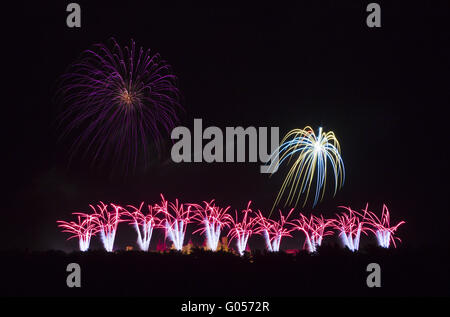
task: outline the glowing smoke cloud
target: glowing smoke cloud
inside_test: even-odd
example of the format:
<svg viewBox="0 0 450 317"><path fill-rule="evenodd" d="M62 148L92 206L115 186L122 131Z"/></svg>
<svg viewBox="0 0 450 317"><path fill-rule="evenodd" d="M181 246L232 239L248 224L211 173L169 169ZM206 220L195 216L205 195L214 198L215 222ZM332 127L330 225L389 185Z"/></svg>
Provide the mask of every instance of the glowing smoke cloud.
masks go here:
<svg viewBox="0 0 450 317"><path fill-rule="evenodd" d="M160 153L166 137L179 121L177 113L180 108L176 76L172 74L171 67L160 56L142 48L137 48L133 39L130 46L121 47L112 37L109 45L97 44L91 49L85 50L78 59L60 79L60 86L57 92L57 99L65 107L60 119L63 130L61 138L73 133L74 140L71 150L72 154L82 149L83 156L90 154L91 163L112 161L112 164L125 167L125 174L130 168L134 170L140 158L147 164L151 147Z"/></svg>
<svg viewBox="0 0 450 317"><path fill-rule="evenodd" d="M102 242L106 251L108 252L112 252L118 224L121 220L121 212L118 212L123 208L112 203L110 204L114 211L108 211L108 206L101 201L100 204L96 206L99 211L98 213L96 209L93 205L89 205L94 212L93 218L98 224Z"/></svg>
<svg viewBox="0 0 450 317"><path fill-rule="evenodd" d="M297 205L302 194L305 194L303 206L305 206L313 186L313 180L315 179L313 207L323 198L326 186L327 170L327 162L330 162L332 171L334 175L334 195L343 184L345 180L345 173L344 164L341 156L339 143L333 132L323 132L320 126L317 136L311 127L308 126L303 129L296 129L292 130L283 138L282 143L272 156L279 155L280 159L274 161L274 165L269 168L277 168L285 162L289 162L293 159L295 159L285 179L274 203L272 210L277 206L283 196L286 196L285 205Z"/></svg>
<svg viewBox="0 0 450 317"><path fill-rule="evenodd" d="M148 212L149 213L145 214L141 211L144 204L143 201L138 208L130 205L126 206L134 210L133 212L127 212L123 213L130 217L130 221L132 225L134 225L136 231L138 235L138 239L137 241L139 246L142 251L148 251L152 237L153 229L162 227L162 221L164 221L156 216L160 213L160 210L156 210L152 205L148 205Z"/></svg>
<svg viewBox="0 0 450 317"><path fill-rule="evenodd" d="M161 205L154 205L156 209L164 213L165 216L164 223L166 238L168 237L173 243L176 250L181 251L183 246L187 224L191 223L190 215L191 209L189 205L185 211L183 204L179 204L178 199L176 199L176 203L171 203L165 200L165 199L161 193L162 202Z"/></svg>
<svg viewBox="0 0 450 317"><path fill-rule="evenodd" d="M255 234L256 233L263 235L265 240L268 251L273 252L279 252L280 248L281 239L286 236L291 238L290 232L293 230L286 227L287 221L294 209L291 210L285 218L280 211L280 220L277 221L264 217L259 210L257 214L256 219L258 225L258 229L255 230Z"/></svg>
<svg viewBox="0 0 450 317"><path fill-rule="evenodd" d="M63 228L62 232L72 233L73 235L68 238L67 240L74 238L78 238L80 251L84 252L88 250L90 245L91 237L95 235L98 231L97 223L93 220L93 216L91 215L79 213L73 213L78 216L78 223L71 221L72 222L61 221L57 221L59 227Z"/></svg>
<svg viewBox="0 0 450 317"><path fill-rule="evenodd" d="M213 201L209 202L204 202L205 207L195 204L191 205L194 209L194 214L193 219L197 221L204 226L193 233L199 232L206 235L207 246L209 250L215 251L217 250L218 244L220 237L221 230L225 227L229 227L232 220L232 217L228 214L229 206L225 208L221 208L213 204Z"/></svg>
<svg viewBox="0 0 450 317"><path fill-rule="evenodd" d="M235 219L231 219L232 226L228 234L231 237L230 242L236 238L238 251L241 256L244 255L245 250L248 242L248 238L254 233L254 228L257 224L257 219L248 215L253 213L250 207L251 201L248 202L247 208L242 211L243 217L241 221L239 221L237 211L235 211Z"/></svg>
<svg viewBox="0 0 450 317"><path fill-rule="evenodd" d="M368 205L366 206L365 213L365 217L367 215L369 224L374 227L374 230L370 230L375 233L379 246L383 248L389 248L391 240L395 248L396 246L395 240L397 240L401 242L400 238L396 237L394 235L399 226L405 223L405 221L400 221L397 225L390 227L390 215L387 206L383 204L381 219L376 216L373 212L368 211Z"/></svg>

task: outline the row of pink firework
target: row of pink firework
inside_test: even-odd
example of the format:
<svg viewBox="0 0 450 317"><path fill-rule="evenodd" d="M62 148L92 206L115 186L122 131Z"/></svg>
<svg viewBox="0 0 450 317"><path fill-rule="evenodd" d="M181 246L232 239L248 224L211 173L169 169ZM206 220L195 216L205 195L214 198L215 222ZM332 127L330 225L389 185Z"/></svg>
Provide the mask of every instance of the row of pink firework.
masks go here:
<svg viewBox="0 0 450 317"><path fill-rule="evenodd" d="M250 237L256 234L264 237L268 251L276 252L280 250L281 241L283 237L292 237L293 231L301 231L305 236L304 250L314 253L321 244L324 237L337 233L344 246L353 251L358 251L361 234L374 233L380 247L389 248L392 243L396 247L396 240L401 241L394 234L403 221L394 226L390 226L390 216L387 207L383 205L381 217L368 210L368 205L360 212L355 211L348 207L339 207L343 210L332 219L326 219L322 216L313 216L307 217L300 213L297 218L292 220L293 208L285 215L280 211L278 220L266 218L258 209L257 213L250 208L251 202L239 214L236 210L234 218L229 212L230 207L222 208L215 205L214 200L201 204L185 204L179 203L178 198L174 203L167 201L161 194L161 203L144 207L144 202L138 207L129 205L124 207L112 203L108 205L101 202L96 205L89 205L93 213L73 213L77 218L77 222L57 221L58 225L63 231L73 234L68 238L78 238L80 251L87 251L92 237L99 233L105 249L109 252L113 251L114 242L119 222L127 222L135 227L138 245L142 251L148 251L154 229L163 229L165 233L165 238L170 240L177 251L182 249L188 224L195 223L200 227L192 233L199 233L205 236L207 248L213 251L217 250L221 234L224 229L228 229L229 242L236 240L237 251L242 255L246 249Z"/></svg>

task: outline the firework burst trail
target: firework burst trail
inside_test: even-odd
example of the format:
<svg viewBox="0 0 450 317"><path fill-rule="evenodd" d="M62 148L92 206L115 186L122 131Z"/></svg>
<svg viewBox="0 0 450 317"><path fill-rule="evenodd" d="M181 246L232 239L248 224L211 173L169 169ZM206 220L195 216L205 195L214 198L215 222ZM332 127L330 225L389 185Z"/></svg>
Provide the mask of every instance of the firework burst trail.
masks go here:
<svg viewBox="0 0 450 317"><path fill-rule="evenodd" d="M187 210L184 209L184 205L179 203L177 198L175 204L167 201L161 193L162 200L161 205L155 205L155 208L163 213L165 217L164 222L165 234L166 238L168 237L173 243L176 250L181 251L183 246L187 226L191 221L191 206L187 206Z"/></svg>
<svg viewBox="0 0 450 317"><path fill-rule="evenodd" d="M72 213L77 216L78 222L57 221L58 227L63 228L62 232L73 233L67 240L74 238L79 238L79 247L80 251L84 252L88 250L90 245L91 237L95 235L99 231L97 223L93 220L93 216L88 214L80 213Z"/></svg>
<svg viewBox="0 0 450 317"><path fill-rule="evenodd" d="M232 217L228 214L229 206L225 208L221 208L213 204L214 200L210 202L204 201L205 207L203 207L197 204L192 204L194 214L193 219L202 224L203 227L193 232L194 234L198 232L206 235L206 239L208 248L209 249L216 252L220 238L221 230L226 227L229 227L232 220Z"/></svg>
<svg viewBox="0 0 450 317"><path fill-rule="evenodd" d="M309 226L312 228L311 241L315 252L317 249L317 247L320 247L322 243L323 237L328 236L333 234L333 231L326 231L326 228L331 227L333 221L329 219L325 219L322 215L319 217L315 216L311 216Z"/></svg>
<svg viewBox="0 0 450 317"><path fill-rule="evenodd" d="M231 218L231 224L232 222L231 228L228 234L231 237L230 244L233 239L236 239L238 251L241 256L244 255L245 250L248 242L249 237L254 233L254 229L257 224L257 219L253 217L249 217L249 213L250 214L254 212L250 209L251 200L249 202L246 209L242 210L243 216L242 221L238 221L238 214L236 209L235 214L235 219Z"/></svg>
<svg viewBox="0 0 450 317"><path fill-rule="evenodd" d="M302 194L306 193L303 204L305 206L313 186L313 179L316 179L313 207L323 198L326 186L327 170L327 162L330 162L334 178L334 194L343 186L345 179L345 172L344 163L342 159L339 142L332 131L328 132L323 132L320 126L317 136L311 127L308 126L303 129L296 129L289 131L283 139L281 144L277 150L271 154L270 162L271 160L270 170L277 170L285 161L289 162L295 157L294 161L279 191L271 211L270 216L274 209L280 202L283 196L286 195L285 205L297 205ZM279 156L279 160L273 159Z"/></svg>
<svg viewBox="0 0 450 317"><path fill-rule="evenodd" d="M353 252L358 251L361 233L368 234L365 232L373 230L367 226L368 223L363 215L353 210L349 207L340 206L338 207L346 209L347 213L345 212L336 215L337 219L333 219L333 227L339 231L339 236L346 247Z"/></svg>
<svg viewBox="0 0 450 317"><path fill-rule="evenodd" d="M117 229L118 223L122 221L121 217L122 213L120 212L123 208L120 206L114 204L110 204L114 211L108 211L108 205L101 202L97 206L89 205L93 212L94 219L97 223L100 229L101 239L105 249L108 252L112 252ZM99 210L97 213L97 209Z"/></svg>
<svg viewBox="0 0 450 317"><path fill-rule="evenodd" d="M364 211L364 215L367 216L369 225L373 226L374 229L370 231L374 232L378 242L378 245L383 248L390 248L390 242L392 242L396 249L396 245L395 241L397 240L400 242L402 240L394 235L399 226L405 223L405 221L400 221L397 225L393 226L390 225L390 215L387 207L384 203L383 206L381 218L378 218L374 212L368 211L368 203Z"/></svg>
<svg viewBox="0 0 450 317"><path fill-rule="evenodd" d="M323 237L334 233L331 231L327 231L326 228L332 226L332 220L328 220L323 218L323 216L317 217L312 215L308 218L300 213L300 218L296 219L291 222L295 229L301 231L305 234L305 243L303 249L309 250L307 251L311 253L316 252L318 247L320 247L322 243Z"/></svg>
<svg viewBox="0 0 450 317"><path fill-rule="evenodd" d="M284 237L292 237L290 233L294 229L288 229L285 225L289 223L287 221L294 209L292 208L286 217L283 216L280 209L280 220L276 221L265 217L262 214L259 210L256 217L258 227L255 231L255 233L263 235L266 243L267 248L269 252L279 252L280 248L281 240Z"/></svg>
<svg viewBox="0 0 450 317"><path fill-rule="evenodd" d="M130 222L134 227L137 233L138 237L137 243L142 251L148 251L149 249L153 231L156 228L161 228L163 220L157 216L161 211L148 204L148 212L149 213L145 214L141 211L143 207L144 203L143 201L138 208L130 205L126 206L134 210L133 212L125 211L127 212L122 213L130 217Z"/></svg>
<svg viewBox="0 0 450 317"><path fill-rule="evenodd" d="M130 168L135 169L138 162L138 158L142 156L144 164L147 164L150 151L149 140L152 140L157 153L161 154L165 134L169 134L179 120L177 112L182 109L179 103L179 93L176 76L172 74L171 67L157 54L153 54L148 50L144 52L143 48L136 49L135 41L131 40L131 46L122 48L113 37L110 45L97 44L91 49L85 50L78 59L60 79L59 87L56 93L56 99L64 108L59 121L62 128L61 139L73 133L77 133L71 147L71 157L83 147L83 157L92 152L91 163L110 161L115 165L124 165L126 173Z"/></svg>

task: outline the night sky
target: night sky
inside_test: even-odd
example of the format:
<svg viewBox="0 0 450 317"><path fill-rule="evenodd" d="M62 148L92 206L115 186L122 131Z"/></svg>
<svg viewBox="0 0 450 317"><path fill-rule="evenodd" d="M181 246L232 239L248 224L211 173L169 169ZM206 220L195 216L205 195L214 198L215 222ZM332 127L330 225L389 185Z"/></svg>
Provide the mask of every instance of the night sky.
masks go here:
<svg viewBox="0 0 450 317"><path fill-rule="evenodd" d="M255 2L246 6L241 3L222 2L211 5L178 1L126 1L119 5L106 1L80 1L82 9L82 28L70 29L65 25L67 1L9 5L2 11L7 33L3 40L3 76L6 82L2 90L2 194L1 249L15 248L36 250L59 249L69 251L77 248L76 241L67 242L56 226L56 219L70 220L72 211L87 211L88 204L99 201L131 204L159 202L160 192L170 199L179 198L185 202L198 202L215 198L218 204L242 210L250 199L255 207L268 214L282 181L282 173L271 177L259 173L259 163L172 163L168 155L161 163L134 175L112 176L108 167L92 168L89 159L76 158L69 166L68 140L58 141L57 117L59 110L53 99L58 78L82 51L113 36L123 46L133 38L138 45L159 52L172 66L178 78L185 111L179 125L192 127L194 118L202 118L204 126L280 126L280 137L293 128L314 127L334 131L340 143L346 170L346 183L334 198L329 194L316 208L304 207L303 212L333 216L340 204L359 210L369 201L372 211L380 213L383 202L389 206L393 224L404 219L407 223L397 231L405 247L448 246L448 159L447 110L449 103L448 74L449 65L448 2L382 2L382 29L370 29L365 25L367 1L297 1L288 4ZM134 244L135 236L132 227L122 224L118 230L116 247ZM285 248L299 248L299 238L286 240ZM255 238L252 246L263 248L263 239ZM92 246L101 247L94 238Z"/></svg>

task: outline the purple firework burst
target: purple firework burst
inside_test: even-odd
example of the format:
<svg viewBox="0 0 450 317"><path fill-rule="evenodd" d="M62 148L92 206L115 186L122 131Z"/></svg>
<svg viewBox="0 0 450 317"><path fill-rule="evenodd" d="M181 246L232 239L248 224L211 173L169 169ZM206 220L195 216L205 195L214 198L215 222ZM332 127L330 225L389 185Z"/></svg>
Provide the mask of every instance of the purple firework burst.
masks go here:
<svg viewBox="0 0 450 317"><path fill-rule="evenodd" d="M165 137L172 129L178 121L177 113L181 108L179 101L180 94L177 85L177 78L172 72L170 65L157 54L152 54L149 50L145 51L142 47L138 49L132 39L130 47L121 48L115 39L111 39L111 45L97 44L91 49L84 51L77 62L71 65L67 73L62 76L57 94L57 98L64 108L61 116L62 136L75 135L71 148L72 155L82 149L83 157L89 156L92 164L99 162L108 162L125 167L125 174L131 169L134 171L138 163L142 161L146 166L151 153L162 154Z"/></svg>

